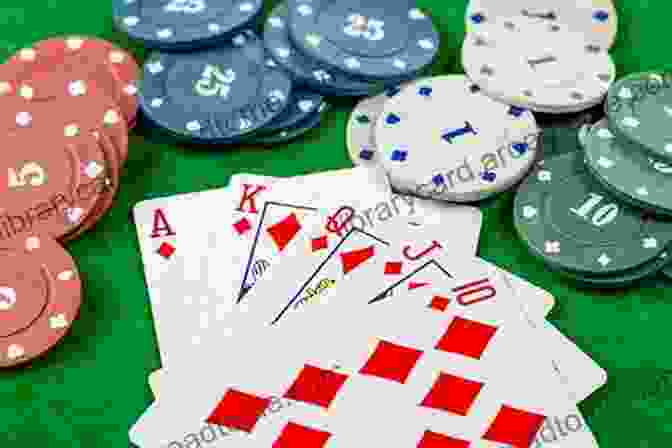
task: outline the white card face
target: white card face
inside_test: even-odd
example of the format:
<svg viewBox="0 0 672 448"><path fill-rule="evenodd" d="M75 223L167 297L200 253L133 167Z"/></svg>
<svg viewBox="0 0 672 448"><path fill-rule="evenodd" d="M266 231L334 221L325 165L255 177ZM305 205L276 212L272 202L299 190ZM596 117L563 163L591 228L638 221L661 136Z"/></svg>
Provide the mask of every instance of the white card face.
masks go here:
<svg viewBox="0 0 672 448"><path fill-rule="evenodd" d="M574 411L544 353L533 348L534 336L510 297L505 297L508 288L490 264L461 262L458 271L441 269L424 269L411 280L431 282L431 287L417 289L371 307L337 300L328 307L316 307L313 316L283 330L269 328L244 344L228 344L226 367L198 369L204 374L174 403L182 410L167 418L191 419L190 409L208 409L190 421L201 422L206 418L247 431L254 427L253 437L236 439L236 446L251 441L248 446L269 446L278 440L298 442L290 437L309 432L316 437L328 435L323 446L332 447L353 443L355 435L385 424L394 446L416 446L426 432L484 446L485 441L529 447L544 421L545 416L562 415L568 409ZM279 396L294 400L291 407L261 420L240 410L247 408L234 400L242 393L260 397ZM164 420L163 434L151 434L139 424L131 432L132 441L142 446L165 446L172 440L182 440L173 431L180 426ZM590 431L575 434L560 446L572 447L595 446ZM297 432L297 424L307 430Z"/></svg>
<svg viewBox="0 0 672 448"><path fill-rule="evenodd" d="M180 359L180 354L184 354L185 338L184 329L196 329L202 326L202 318L214 315L213 310L223 303L212 289L213 282L202 274L206 271L208 259L202 252L195 250L190 241L202 234L200 220L188 220L187 216L198 216L198 211L207 207L211 203L216 203L229 195L225 188L210 191L149 200L138 203L133 210L136 229L145 271L145 277L162 361L166 363L170 359Z"/></svg>

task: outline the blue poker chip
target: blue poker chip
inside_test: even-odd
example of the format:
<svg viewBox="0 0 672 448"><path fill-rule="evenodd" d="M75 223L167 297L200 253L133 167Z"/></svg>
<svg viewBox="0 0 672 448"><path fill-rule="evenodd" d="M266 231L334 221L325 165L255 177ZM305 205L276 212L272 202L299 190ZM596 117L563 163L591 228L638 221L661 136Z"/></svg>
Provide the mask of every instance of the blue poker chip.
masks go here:
<svg viewBox="0 0 672 448"><path fill-rule="evenodd" d="M336 70L329 66L318 62L299 51L289 37L288 13L288 5L283 2L274 8L265 23L263 36L264 44L278 64L288 71L296 82L326 95L334 95L339 93L343 96L364 96L377 88L377 83L368 81L364 79L358 79L340 70Z"/></svg>
<svg viewBox="0 0 672 448"><path fill-rule="evenodd" d="M146 47L169 51L184 51L197 49L227 40L251 24L260 16L264 0L113 0L113 16L117 28L125 32L133 39L141 41Z"/></svg>
<svg viewBox="0 0 672 448"><path fill-rule="evenodd" d="M323 102L313 113L291 127L282 130L273 134L254 136L246 141L245 143L263 145L267 146L284 143L294 140L304 135L319 126L322 120L330 108L328 104Z"/></svg>
<svg viewBox="0 0 672 448"><path fill-rule="evenodd" d="M292 83L287 74L266 60L262 42L251 31L236 36L227 46L188 53L169 53L157 52L150 55L143 68L143 78L140 84L139 95L140 105L144 116L152 123L177 137L205 143L233 143L271 123L288 106Z"/></svg>
<svg viewBox="0 0 672 448"><path fill-rule="evenodd" d="M369 79L402 78L418 72L432 64L439 51L439 34L430 17L406 1L369 0L362 2L351 0L293 0L289 9L289 35L299 50L304 52L309 57L328 66L337 68L347 73Z"/></svg>
<svg viewBox="0 0 672 448"><path fill-rule="evenodd" d="M317 112L323 103L323 96L313 91L303 88L292 90L290 101L288 105L275 119L258 131L258 133L263 135L270 134L290 128Z"/></svg>

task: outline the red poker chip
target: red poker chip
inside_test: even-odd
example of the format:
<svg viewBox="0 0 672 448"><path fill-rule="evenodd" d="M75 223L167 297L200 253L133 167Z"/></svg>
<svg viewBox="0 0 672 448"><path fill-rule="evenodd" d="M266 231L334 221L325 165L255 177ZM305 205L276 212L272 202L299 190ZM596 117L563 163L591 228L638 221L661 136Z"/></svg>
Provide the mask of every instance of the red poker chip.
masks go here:
<svg viewBox="0 0 672 448"><path fill-rule="evenodd" d="M0 166L3 170L0 174L0 203L2 208L0 218L0 240L10 239L30 233L45 235L57 239L72 232L81 225L95 207L100 197L100 185L106 183L107 167L103 151L94 135L87 133L68 137L61 135L18 132L0 134L0 139L3 149L0 153Z"/></svg>
<svg viewBox="0 0 672 448"><path fill-rule="evenodd" d="M94 208L77 229L60 239L63 243L74 240L87 231L94 227L103 216L109 211L113 204L120 185L120 177L121 173L117 150L112 141L105 133L97 135L98 142L104 154L108 171L106 179L101 183L97 185L100 197Z"/></svg>
<svg viewBox="0 0 672 448"><path fill-rule="evenodd" d="M140 68L131 54L107 41L96 38L80 36L64 36L36 42L32 47L19 50L8 62L15 69L27 74L42 72L50 73L61 69L85 80L94 82L110 97L118 104L130 128L135 123L138 110L137 85L140 74Z"/></svg>
<svg viewBox="0 0 672 448"><path fill-rule="evenodd" d="M46 132L69 136L87 132L104 132L111 138L119 152L119 159L123 162L128 158L128 127L117 105L95 82L76 77L66 71L42 72L34 72L31 76L8 69L6 64L0 66L0 129L11 132L35 132L43 135Z"/></svg>
<svg viewBox="0 0 672 448"><path fill-rule="evenodd" d="M0 241L0 264L4 267L0 272L0 368L11 367L26 363L44 354L57 344L67 333L78 314L81 305L82 287L77 267L71 256L54 240L48 237L31 234L11 241Z"/></svg>

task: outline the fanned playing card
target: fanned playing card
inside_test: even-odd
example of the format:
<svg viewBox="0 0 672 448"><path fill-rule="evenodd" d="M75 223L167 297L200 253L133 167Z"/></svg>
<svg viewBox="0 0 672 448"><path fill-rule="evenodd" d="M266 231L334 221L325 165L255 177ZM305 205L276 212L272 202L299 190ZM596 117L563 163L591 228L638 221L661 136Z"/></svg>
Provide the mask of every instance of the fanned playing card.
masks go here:
<svg viewBox="0 0 672 448"><path fill-rule="evenodd" d="M310 318L295 325L233 335L239 343L228 345L226 365L209 364L203 367L196 385L184 389L177 402L181 410L170 417L211 423L252 434L249 438L234 432L230 439L238 446L343 446L357 442L391 443L395 446L488 446L488 442L530 447L547 418L576 411L543 352L535 350L532 330L507 292L509 288L490 264L462 261L457 269L428 262L413 279L431 280L432 287L413 290L371 306L335 300L327 307L316 307ZM142 446L162 446L180 438L174 430L186 426L165 421L165 435L145 437L142 428L133 428L132 440ZM596 447L590 430L571 434L559 447ZM267 412L272 397L280 397L293 403L275 414Z"/></svg>

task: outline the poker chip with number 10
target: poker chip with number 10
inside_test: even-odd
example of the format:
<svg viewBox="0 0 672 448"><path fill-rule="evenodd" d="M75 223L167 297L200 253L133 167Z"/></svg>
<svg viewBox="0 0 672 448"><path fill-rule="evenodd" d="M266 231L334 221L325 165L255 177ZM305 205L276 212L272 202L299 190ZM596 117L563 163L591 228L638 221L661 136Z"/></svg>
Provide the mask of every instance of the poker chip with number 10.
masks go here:
<svg viewBox="0 0 672 448"><path fill-rule="evenodd" d="M650 218L644 211L620 202L598 183L590 174L579 151L544 159L521 186L514 199L514 222L517 232L532 254L540 258L549 265L560 270L593 275L615 275L638 267L657 258L672 241L672 226L668 223Z"/></svg>

